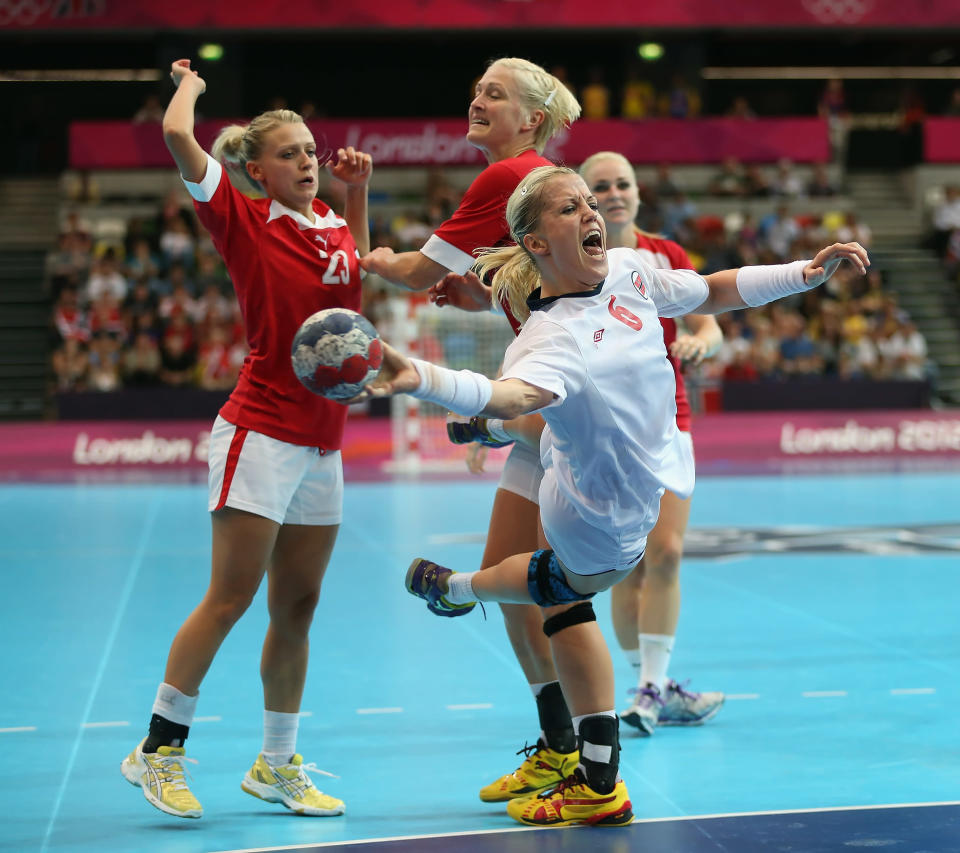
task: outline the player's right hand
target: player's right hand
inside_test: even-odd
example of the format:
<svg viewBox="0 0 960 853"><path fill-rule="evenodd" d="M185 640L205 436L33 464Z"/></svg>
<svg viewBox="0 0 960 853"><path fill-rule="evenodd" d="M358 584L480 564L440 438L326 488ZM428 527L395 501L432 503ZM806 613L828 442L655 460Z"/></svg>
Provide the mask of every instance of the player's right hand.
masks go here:
<svg viewBox="0 0 960 853"><path fill-rule="evenodd" d="M171 68L171 78L176 88L178 88L183 79L187 77L195 78L200 85L200 90L201 95L205 91L206 87L205 81L200 77L197 71L190 69L190 59L181 59L173 62Z"/></svg>

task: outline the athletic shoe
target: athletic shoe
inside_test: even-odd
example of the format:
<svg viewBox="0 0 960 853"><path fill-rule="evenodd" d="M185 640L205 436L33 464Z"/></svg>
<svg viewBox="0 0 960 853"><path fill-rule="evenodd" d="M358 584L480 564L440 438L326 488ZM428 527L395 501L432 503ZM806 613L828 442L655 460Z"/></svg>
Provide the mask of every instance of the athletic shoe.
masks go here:
<svg viewBox="0 0 960 853"><path fill-rule="evenodd" d="M476 602L458 605L449 603L444 596L447 585L447 580L453 571L421 558L416 558L411 564L406 575L405 585L408 592L426 601L429 610L439 616L452 617L465 615L475 608Z"/></svg>
<svg viewBox="0 0 960 853"><path fill-rule="evenodd" d="M521 823L533 826L550 827L583 824L597 826L623 826L632 822L634 818L628 792L624 782L619 780L610 794L599 794L589 787L582 772L578 769L552 790L530 797L512 800L507 805L507 814Z"/></svg>
<svg viewBox="0 0 960 853"><path fill-rule="evenodd" d="M159 746L157 753L143 753L143 740L121 763L121 772L130 783L141 788L146 799L159 810L178 817L189 818L201 818L203 809L190 790L185 779L186 770L182 763L193 759L185 759L185 749L181 747Z"/></svg>
<svg viewBox="0 0 960 853"><path fill-rule="evenodd" d="M318 790L308 775L308 771L333 775L320 770L313 764L303 764L302 755L295 754L289 764L270 766L261 753L241 784L244 791L267 802L278 803L299 814L310 816L331 816L343 814L345 810L344 802Z"/></svg>
<svg viewBox="0 0 960 853"><path fill-rule="evenodd" d="M639 730L640 734L644 736L652 735L657 725L664 703L657 688L653 685L648 683L643 688L633 688L627 691L635 696L633 703L619 715L622 721Z"/></svg>
<svg viewBox="0 0 960 853"><path fill-rule="evenodd" d="M491 436L487 427L487 417L475 416L467 418L456 415L448 415L447 422L447 431L449 440L454 444L460 445L471 443L477 443L490 448L499 448L514 444L513 440L501 441Z"/></svg>
<svg viewBox="0 0 960 853"><path fill-rule="evenodd" d="M550 749L541 738L534 746L527 745L516 753L526 756L520 767L481 789L479 795L481 800L487 802L501 802L531 796L556 786L566 778L576 769L579 759L579 752L561 753Z"/></svg>
<svg viewBox="0 0 960 853"><path fill-rule="evenodd" d="M721 692L705 692L699 693L686 691L681 684L671 680L665 689L663 705L660 707L658 720L659 724L667 726L692 726L701 725L716 715L724 703L725 695Z"/></svg>

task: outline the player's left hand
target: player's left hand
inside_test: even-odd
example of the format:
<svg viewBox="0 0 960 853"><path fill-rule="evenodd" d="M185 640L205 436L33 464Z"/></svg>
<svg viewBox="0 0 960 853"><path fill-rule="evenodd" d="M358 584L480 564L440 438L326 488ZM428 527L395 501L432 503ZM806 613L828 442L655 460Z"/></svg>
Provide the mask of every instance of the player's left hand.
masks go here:
<svg viewBox="0 0 960 853"><path fill-rule="evenodd" d="M428 289L428 299L440 308L447 304L465 311L486 311L491 309L492 288L483 283L476 274L469 270L463 275L451 272Z"/></svg>
<svg viewBox="0 0 960 853"><path fill-rule="evenodd" d="M368 183L372 174L372 159L371 155L358 151L351 146L337 150L337 156L335 161L331 159L325 165L331 176L350 186L364 186Z"/></svg>
<svg viewBox="0 0 960 853"><path fill-rule="evenodd" d="M821 285L829 279L844 260L851 262L861 275L865 274L870 262L866 249L857 242L836 243L821 250L803 270L804 280L809 288Z"/></svg>
<svg viewBox="0 0 960 853"><path fill-rule="evenodd" d="M701 363L706 356L708 348L706 342L696 336L687 334L682 334L677 336L670 346L670 354L684 363L696 365Z"/></svg>

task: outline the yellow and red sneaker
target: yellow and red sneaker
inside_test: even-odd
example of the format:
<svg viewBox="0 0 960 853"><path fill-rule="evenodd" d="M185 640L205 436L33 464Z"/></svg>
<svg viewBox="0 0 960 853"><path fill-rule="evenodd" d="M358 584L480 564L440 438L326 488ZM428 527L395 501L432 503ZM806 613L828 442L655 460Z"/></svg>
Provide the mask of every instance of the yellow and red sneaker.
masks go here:
<svg viewBox="0 0 960 853"><path fill-rule="evenodd" d="M503 776L480 790L479 797L483 802L501 802L534 795L540 792L555 787L574 771L579 761L579 752L563 753L551 750L541 738L535 746L526 746L516 753L526 755L525 759L517 770Z"/></svg>
<svg viewBox="0 0 960 853"><path fill-rule="evenodd" d="M507 805L507 815L526 825L544 827L554 827L574 825L609 826L625 826L633 821L632 805L624 782L619 780L610 794L600 794L589 787L581 771L577 770L552 790L535 796L512 800Z"/></svg>

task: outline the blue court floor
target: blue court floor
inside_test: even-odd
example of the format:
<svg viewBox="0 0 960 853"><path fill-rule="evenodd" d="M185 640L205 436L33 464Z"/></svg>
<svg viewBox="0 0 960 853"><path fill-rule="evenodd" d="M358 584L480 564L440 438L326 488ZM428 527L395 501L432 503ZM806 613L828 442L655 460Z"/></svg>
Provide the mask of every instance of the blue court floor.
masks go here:
<svg viewBox="0 0 960 853"><path fill-rule="evenodd" d="M671 675L697 689L723 689L729 700L717 718L699 729L661 729L647 740L622 732L622 770L639 821L628 829L527 830L475 796L478 788L518 765L516 751L538 734L534 704L511 653L497 607L456 620L436 619L402 589L409 559L420 554L463 570L477 566L493 491L491 482L347 484L346 517L317 612L298 749L337 778L316 777L321 787L347 801L347 814L337 818L300 818L243 794L239 783L260 748L262 713L258 666L267 613L262 595L228 638L205 683L188 745L194 790L206 809L201 821L176 820L156 811L119 775L120 760L143 736L172 635L206 588L210 531L203 485L0 485L0 555L6 590L0 602L4 700L0 706L0 851L170 853L250 850L541 851L844 851L867 847L934 853L960 850L960 495L960 475L875 475L831 477L702 478L698 484L682 577L684 601ZM632 685L629 666L614 649L621 696ZM607 593L594 605L611 642Z"/></svg>

